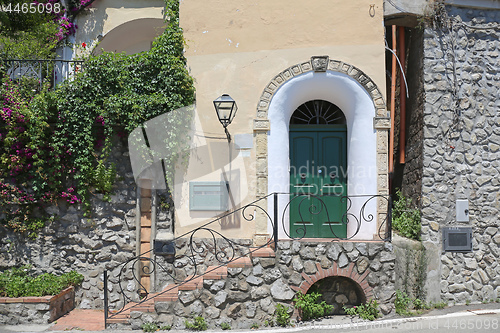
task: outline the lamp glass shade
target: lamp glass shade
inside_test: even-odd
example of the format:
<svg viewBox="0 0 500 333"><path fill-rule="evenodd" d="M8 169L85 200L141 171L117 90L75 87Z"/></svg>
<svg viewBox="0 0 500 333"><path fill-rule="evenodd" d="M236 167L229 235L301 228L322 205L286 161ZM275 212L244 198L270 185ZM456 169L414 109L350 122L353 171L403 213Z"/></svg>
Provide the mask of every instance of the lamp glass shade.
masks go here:
<svg viewBox="0 0 500 333"><path fill-rule="evenodd" d="M232 121L237 111L237 106L235 101L227 94L223 94L223 95L219 97L213 101L216 112L219 120L224 127L227 127Z"/></svg>

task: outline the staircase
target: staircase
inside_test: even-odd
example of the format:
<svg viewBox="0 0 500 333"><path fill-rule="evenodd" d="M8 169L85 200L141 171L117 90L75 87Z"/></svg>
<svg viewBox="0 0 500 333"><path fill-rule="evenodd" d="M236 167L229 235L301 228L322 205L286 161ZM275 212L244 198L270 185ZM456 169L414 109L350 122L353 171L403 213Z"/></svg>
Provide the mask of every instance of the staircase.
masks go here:
<svg viewBox="0 0 500 333"><path fill-rule="evenodd" d="M140 303L130 303L125 306L123 311L114 315L112 312L106 322L108 324L129 324L130 312L135 311L149 313L155 313L155 304L158 302L174 302L178 300L179 291L190 291L203 288L204 280L218 280L225 279L228 274L228 268L246 268L253 267L252 258L266 258L275 257L275 253L273 249L268 247L251 250L247 256L238 258L230 262L225 266L209 266L204 274L197 276L188 276L182 283L168 285L164 290L158 293L149 293L146 300Z"/></svg>

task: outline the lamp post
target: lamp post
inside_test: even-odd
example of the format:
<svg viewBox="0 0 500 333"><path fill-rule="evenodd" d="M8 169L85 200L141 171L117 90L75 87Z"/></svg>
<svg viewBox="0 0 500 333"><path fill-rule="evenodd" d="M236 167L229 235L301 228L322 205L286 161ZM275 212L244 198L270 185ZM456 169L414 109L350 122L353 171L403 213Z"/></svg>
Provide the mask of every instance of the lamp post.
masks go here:
<svg viewBox="0 0 500 333"><path fill-rule="evenodd" d="M235 101L228 94L224 94L213 101L217 116L224 129L228 141L229 157L229 181L226 177L226 186L230 200L233 202L230 188L230 184L232 179L232 169L231 165L232 157L231 140L231 136L228 130L227 131L227 126L231 123L234 118L237 111L237 106Z"/></svg>
<svg viewBox="0 0 500 333"><path fill-rule="evenodd" d="M231 141L231 137L229 132L226 127L231 123L234 118L237 111L237 106L235 101L228 94L224 94L213 101L217 116L224 129L229 143Z"/></svg>

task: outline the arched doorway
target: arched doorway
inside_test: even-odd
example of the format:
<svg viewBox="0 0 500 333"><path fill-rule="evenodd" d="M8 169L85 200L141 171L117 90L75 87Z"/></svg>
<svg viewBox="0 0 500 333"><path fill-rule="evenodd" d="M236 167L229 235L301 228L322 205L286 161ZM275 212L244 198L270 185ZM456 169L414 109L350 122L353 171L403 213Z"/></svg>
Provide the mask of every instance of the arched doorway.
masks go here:
<svg viewBox="0 0 500 333"><path fill-rule="evenodd" d="M289 134L290 169L290 232L292 237L325 238L346 238L347 231L346 224L341 220L347 209L347 201L341 198L347 194L347 133L346 118L340 108L330 102L322 100L312 100L300 105L293 113L290 119Z"/></svg>
<svg viewBox="0 0 500 333"><path fill-rule="evenodd" d="M388 132L390 124L382 93L368 75L358 68L338 60L327 59L327 71L317 71L313 69L313 59L319 57L312 57L310 61L305 61L287 68L274 77L264 89L257 106L257 116L254 120L257 164L256 181L257 197L263 197L271 193L289 192L290 184L289 135L290 117L300 104L313 100L325 100L339 106L346 118L347 128L348 183L347 187L350 198L348 214L358 214L362 211L364 216L377 217L375 224L363 221L360 225L350 222L347 227L347 239L373 239L378 237L377 233L387 214L387 205L374 203L366 206L366 196L388 194L387 158L388 154L387 148ZM273 232L273 225L265 215L257 217L256 230L256 239L264 240ZM284 226L278 230L278 238L289 238L289 214L283 214L280 223ZM276 210L279 214L287 209L288 200L278 200ZM275 212L274 202L268 199L267 211L272 217Z"/></svg>

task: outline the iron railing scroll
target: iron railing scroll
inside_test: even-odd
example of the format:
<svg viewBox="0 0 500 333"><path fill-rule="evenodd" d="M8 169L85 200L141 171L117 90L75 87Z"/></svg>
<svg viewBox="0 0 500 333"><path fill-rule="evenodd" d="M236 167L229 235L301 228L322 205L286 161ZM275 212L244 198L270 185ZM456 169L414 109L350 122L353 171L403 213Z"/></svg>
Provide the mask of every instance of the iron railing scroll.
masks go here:
<svg viewBox="0 0 500 333"><path fill-rule="evenodd" d="M299 240L305 237L308 225L304 222L301 226L305 232L294 237L286 226L292 201L302 200L302 204L307 202L312 206L307 208L312 213L326 213L328 219L332 216L339 216L338 212L330 212L322 197L309 194L271 193L231 212L226 213L219 217L189 232L174 238L169 246L182 249L176 253L168 252L171 256L167 258L160 255L151 255L157 253L158 249L152 249L130 259L115 269L115 274L113 278L105 270L104 275L104 288L105 326L109 320L128 310L132 311L137 307L151 299L165 294L177 287L190 282L204 274L210 273L240 258L245 257L261 248L274 245L274 250L278 251L279 226L283 227L281 232L291 239ZM355 225L349 229L355 231L342 238L337 236L333 230L331 235L326 235L333 241L354 239L361 229L364 223L378 223L378 235L381 241L391 241L391 219L392 201L389 195L366 195L364 196L343 196L339 198L347 205L347 210L342 213L339 221L328 221L348 225ZM272 228L272 234L267 242L261 246L257 247L252 246L252 241L244 242L226 237L220 229L226 219L239 218L246 222L254 222L260 213L260 218L264 218ZM140 276L147 275L162 273L164 282L168 281L166 288L159 292L153 294L152 289L143 283ZM119 309L110 310L108 286L110 290L118 290L121 300ZM284 208L280 213L280 195L287 198ZM379 211L379 207L387 207L385 214ZM272 215L267 211L268 206L273 208ZM112 278L116 287L108 285ZM354 211L352 207L359 207L359 211ZM268 205L269 199L273 202ZM208 258L210 263L205 262ZM131 284L137 287L130 287Z"/></svg>
<svg viewBox="0 0 500 333"><path fill-rule="evenodd" d="M310 224L304 216L303 212L308 212L310 216L321 216L327 219L321 220L322 224L328 225L331 233L322 237L335 239L336 240L350 240L357 237L363 224L373 223L377 223L377 213L383 217L379 219L377 231L378 238L383 241L391 241L392 215L392 200L390 195L367 195L337 196L340 202L344 204L346 208L343 212L336 212L331 210L328 206L325 199L336 195L294 194L292 194L288 202L282 212L281 221L282 229L289 239L300 239L306 238L308 226L310 229ZM286 216L290 216L293 202L295 208L298 212L299 220L294 223L298 226L294 230L290 230L287 226L289 222ZM350 225L354 225L346 236L341 236L334 230L333 225L338 225L346 227ZM377 207L385 207L380 214ZM291 195L288 193L278 193L280 194ZM275 213L277 209L275 200ZM340 216L336 221L335 216Z"/></svg>

